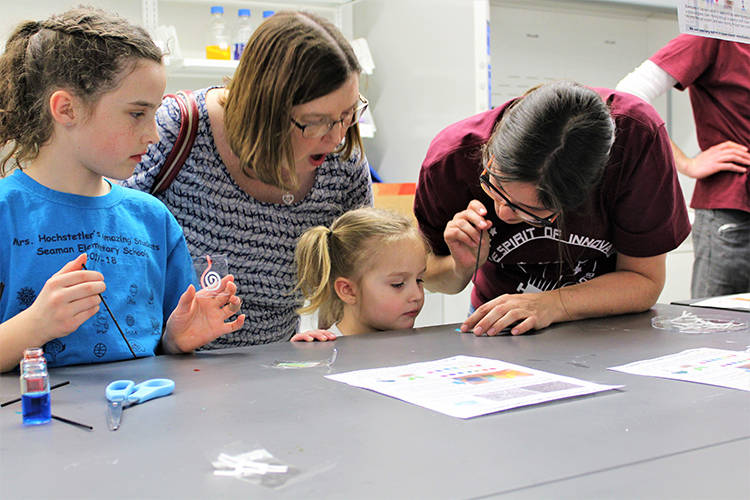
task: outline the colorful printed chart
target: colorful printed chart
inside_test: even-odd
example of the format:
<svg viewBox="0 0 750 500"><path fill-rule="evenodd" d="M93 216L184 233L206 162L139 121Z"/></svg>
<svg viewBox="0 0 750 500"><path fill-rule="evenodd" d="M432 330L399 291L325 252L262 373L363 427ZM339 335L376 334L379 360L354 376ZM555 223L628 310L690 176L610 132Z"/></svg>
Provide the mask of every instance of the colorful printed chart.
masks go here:
<svg viewBox="0 0 750 500"><path fill-rule="evenodd" d="M735 351L706 348L698 348L684 351L680 353L653 359L634 362L623 366L609 368L610 370L639 375L680 380L724 387L746 391L750 391L750 353L745 351Z"/></svg>
<svg viewBox="0 0 750 500"><path fill-rule="evenodd" d="M325 376L330 379L377 392L454 417L468 418L528 405L615 389L623 386L607 386L553 374L491 359L463 356L400 366L356 371Z"/></svg>

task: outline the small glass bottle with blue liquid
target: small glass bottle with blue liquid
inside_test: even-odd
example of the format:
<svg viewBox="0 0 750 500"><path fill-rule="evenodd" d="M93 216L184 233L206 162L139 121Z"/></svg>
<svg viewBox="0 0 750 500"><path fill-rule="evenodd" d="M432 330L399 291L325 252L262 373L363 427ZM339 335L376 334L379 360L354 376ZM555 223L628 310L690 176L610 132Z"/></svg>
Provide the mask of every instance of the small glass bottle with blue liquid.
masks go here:
<svg viewBox="0 0 750 500"><path fill-rule="evenodd" d="M48 372L42 348L30 348L25 350L23 359L20 366L21 374L20 382L21 386L23 424L28 425L37 425L51 422L50 384Z"/></svg>

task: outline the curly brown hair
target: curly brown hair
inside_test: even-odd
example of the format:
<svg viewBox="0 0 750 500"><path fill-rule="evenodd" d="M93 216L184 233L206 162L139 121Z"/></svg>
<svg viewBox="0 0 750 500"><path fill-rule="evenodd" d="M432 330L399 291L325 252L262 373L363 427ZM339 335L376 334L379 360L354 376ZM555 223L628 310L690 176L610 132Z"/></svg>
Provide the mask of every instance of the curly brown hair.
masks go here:
<svg viewBox="0 0 750 500"><path fill-rule="evenodd" d="M26 21L17 26L8 39L5 51L0 57L0 150L5 149L0 159L0 177L12 169L36 158L40 148L51 139L53 124L49 106L49 97L57 90L64 89L70 92L88 109L92 109L102 96L116 88L125 76L136 69L140 60L162 62L162 53L145 30L115 15L90 7L81 6L41 21Z"/></svg>

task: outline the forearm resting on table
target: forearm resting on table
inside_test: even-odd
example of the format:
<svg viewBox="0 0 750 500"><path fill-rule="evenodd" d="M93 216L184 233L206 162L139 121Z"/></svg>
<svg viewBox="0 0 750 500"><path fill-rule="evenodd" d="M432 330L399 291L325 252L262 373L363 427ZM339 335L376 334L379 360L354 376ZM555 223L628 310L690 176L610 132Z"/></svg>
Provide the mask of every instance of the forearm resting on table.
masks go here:
<svg viewBox="0 0 750 500"><path fill-rule="evenodd" d="M468 273L457 270L453 257L449 255L443 256L430 255L428 258L427 270L424 277L425 288L432 292L448 294L457 294L464 290L471 280L473 273L471 269Z"/></svg>
<svg viewBox="0 0 750 500"><path fill-rule="evenodd" d="M589 281L550 292L542 293L558 293L567 317L558 320L565 321L632 313L643 312L649 309L656 303L664 285L666 254L644 258L635 258L618 254L617 268L614 272L599 276Z"/></svg>

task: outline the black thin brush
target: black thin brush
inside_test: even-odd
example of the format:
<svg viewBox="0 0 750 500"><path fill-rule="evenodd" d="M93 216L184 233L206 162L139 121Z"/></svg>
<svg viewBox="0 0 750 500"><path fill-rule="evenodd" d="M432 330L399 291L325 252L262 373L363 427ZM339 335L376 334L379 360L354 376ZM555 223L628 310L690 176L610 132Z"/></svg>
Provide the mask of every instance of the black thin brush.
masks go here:
<svg viewBox="0 0 750 500"><path fill-rule="evenodd" d="M134 358L138 358L137 357L129 342L112 312L104 298L101 294L98 294L102 301L110 316L114 322L117 328L121 334L127 345ZM87 270L86 266L82 264L82 269Z"/></svg>
<svg viewBox="0 0 750 500"><path fill-rule="evenodd" d="M473 273L472 281L474 282L476 281L476 277L478 270L481 253L482 243L483 231L480 230L480 235L478 249L476 261L474 275Z"/></svg>

